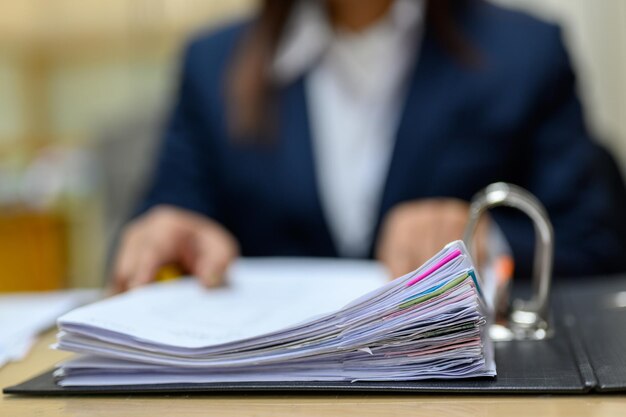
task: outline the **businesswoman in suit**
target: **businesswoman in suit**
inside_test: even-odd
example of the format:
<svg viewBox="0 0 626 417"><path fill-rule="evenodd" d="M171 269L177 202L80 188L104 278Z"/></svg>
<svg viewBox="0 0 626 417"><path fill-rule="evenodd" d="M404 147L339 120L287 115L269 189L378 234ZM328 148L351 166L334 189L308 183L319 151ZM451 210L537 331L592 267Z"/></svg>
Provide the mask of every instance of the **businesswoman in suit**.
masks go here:
<svg viewBox="0 0 626 417"><path fill-rule="evenodd" d="M626 252L623 235L619 234L610 191L595 162L596 148L589 139L575 90L574 76L557 27L479 0L453 0L264 0L256 17L193 40L184 54L179 92L150 189L137 215L125 231L115 264L114 279L118 290L148 283L161 265L176 262L208 286L219 284L225 269L235 256L335 256L379 258L397 276L418 266L449 241L460 238L468 216L468 201L475 192L495 181L516 183L532 191L546 206L554 224L556 239L555 273L564 276L614 271ZM520 216L502 211L484 223L479 235L502 235L513 252L520 274L528 274L532 261L533 232Z"/></svg>

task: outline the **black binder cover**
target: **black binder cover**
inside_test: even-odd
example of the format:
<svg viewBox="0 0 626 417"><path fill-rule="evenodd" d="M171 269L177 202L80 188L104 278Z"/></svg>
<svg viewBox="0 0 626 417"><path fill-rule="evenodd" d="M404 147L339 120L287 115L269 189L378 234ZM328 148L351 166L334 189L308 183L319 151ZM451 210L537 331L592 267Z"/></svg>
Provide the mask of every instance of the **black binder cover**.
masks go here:
<svg viewBox="0 0 626 417"><path fill-rule="evenodd" d="M5 394L47 395L108 394L148 394L254 392L385 392L493 394L543 393L580 394L589 392L626 391L626 309L614 300L616 294L626 289L626 276L610 280L591 279L559 286L553 291L554 337L543 341L516 341L495 343L495 352L498 374L496 378L481 378L457 380L444 380L377 382L264 382L242 383L175 384L89 387L60 387L54 383L51 370L21 384L3 389Z"/></svg>
<svg viewBox="0 0 626 417"><path fill-rule="evenodd" d="M596 380L596 390L604 392L617 391L626 391L626 277L615 277L607 279L590 278L564 288L559 297L563 304L562 309L562 319L574 336L573 341L581 346L585 350L589 363L580 365L592 370Z"/></svg>

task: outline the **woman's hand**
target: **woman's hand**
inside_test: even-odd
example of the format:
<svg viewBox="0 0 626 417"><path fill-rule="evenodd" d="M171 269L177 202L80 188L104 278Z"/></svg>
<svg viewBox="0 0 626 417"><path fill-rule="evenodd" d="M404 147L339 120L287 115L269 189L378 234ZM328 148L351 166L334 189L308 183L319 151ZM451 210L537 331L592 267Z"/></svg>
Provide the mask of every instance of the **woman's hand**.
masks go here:
<svg viewBox="0 0 626 417"><path fill-rule="evenodd" d="M446 198L438 198L412 201L397 205L388 213L383 222L376 249L376 257L387 266L394 278L405 274L420 266L438 252L443 246L451 241L462 239L464 230L469 216L469 204L461 200ZM475 238L478 260L479 264L484 257L486 246L486 237L488 232L490 219L486 216L482 216L477 228Z"/></svg>
<svg viewBox="0 0 626 417"><path fill-rule="evenodd" d="M239 248L234 236L219 224L199 214L170 206L157 206L127 226L122 238L114 266L113 291L119 292L154 281L159 268L165 265L173 263L181 266L189 273L195 276L207 287L213 287L222 284L225 270L233 259L238 256Z"/></svg>

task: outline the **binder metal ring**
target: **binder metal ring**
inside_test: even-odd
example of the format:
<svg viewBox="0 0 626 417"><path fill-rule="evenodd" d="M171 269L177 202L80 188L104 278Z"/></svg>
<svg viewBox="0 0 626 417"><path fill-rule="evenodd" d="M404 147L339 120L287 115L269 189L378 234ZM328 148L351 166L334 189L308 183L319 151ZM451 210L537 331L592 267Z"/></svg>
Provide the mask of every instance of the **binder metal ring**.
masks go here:
<svg viewBox="0 0 626 417"><path fill-rule="evenodd" d="M505 206L515 208L529 216L533 223L535 232L535 248L532 283L533 295L529 300L518 299L508 305L508 314L490 327L490 334L493 340L541 340L551 336L552 332L549 325L549 299L554 246L553 240L553 229L546 211L542 204L532 194L521 187L506 183L500 182L490 185L475 195L471 201L469 219L464 236L464 241L470 253L474 257L472 240L479 220L483 213L492 208L499 206Z"/></svg>

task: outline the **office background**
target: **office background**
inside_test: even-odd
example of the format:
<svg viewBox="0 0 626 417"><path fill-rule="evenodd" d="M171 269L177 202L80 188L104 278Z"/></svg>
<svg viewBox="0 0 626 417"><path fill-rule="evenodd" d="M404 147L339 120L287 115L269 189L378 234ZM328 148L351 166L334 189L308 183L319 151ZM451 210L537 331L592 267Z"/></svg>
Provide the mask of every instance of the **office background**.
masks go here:
<svg viewBox="0 0 626 417"><path fill-rule="evenodd" d="M102 282L107 249L141 186L141 174L148 169L162 119L173 91L180 48L190 33L247 14L256 5L254 0L2 0L0 18L0 269L0 290L53 288L67 286L96 286ZM579 75L579 85L590 125L597 139L611 148L626 173L626 3L622 0L497 0L501 3L561 23Z"/></svg>

